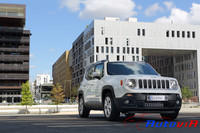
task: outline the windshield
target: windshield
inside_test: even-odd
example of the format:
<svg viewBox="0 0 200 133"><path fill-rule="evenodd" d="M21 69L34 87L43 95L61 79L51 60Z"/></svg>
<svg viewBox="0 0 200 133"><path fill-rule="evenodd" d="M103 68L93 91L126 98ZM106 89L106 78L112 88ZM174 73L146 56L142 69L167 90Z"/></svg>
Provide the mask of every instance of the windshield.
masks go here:
<svg viewBox="0 0 200 133"><path fill-rule="evenodd" d="M138 75L136 74L145 75L158 75L158 74L150 65L146 63L130 62L111 62L107 64L107 69L108 75Z"/></svg>

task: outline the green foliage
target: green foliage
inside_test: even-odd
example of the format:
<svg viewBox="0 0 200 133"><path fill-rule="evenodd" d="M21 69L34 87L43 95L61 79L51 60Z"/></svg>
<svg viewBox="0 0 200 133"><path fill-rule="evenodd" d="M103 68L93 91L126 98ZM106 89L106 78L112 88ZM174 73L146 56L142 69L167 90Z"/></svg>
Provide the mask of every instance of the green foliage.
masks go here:
<svg viewBox="0 0 200 133"><path fill-rule="evenodd" d="M21 105L33 105L33 101L32 94L31 94L29 82L27 80L27 82L22 84L22 98Z"/></svg>
<svg viewBox="0 0 200 133"><path fill-rule="evenodd" d="M77 95L79 86L78 85L73 87L72 86L71 95L72 97L76 97Z"/></svg>
<svg viewBox="0 0 200 133"><path fill-rule="evenodd" d="M54 86L51 92L52 96L51 97L53 102L57 105L61 103L62 102L64 102L64 96L65 98L64 91L61 86L62 85L57 84L55 85Z"/></svg>
<svg viewBox="0 0 200 133"><path fill-rule="evenodd" d="M190 89L188 87L185 87L181 88L181 90L183 99L188 99L192 97L192 93Z"/></svg>

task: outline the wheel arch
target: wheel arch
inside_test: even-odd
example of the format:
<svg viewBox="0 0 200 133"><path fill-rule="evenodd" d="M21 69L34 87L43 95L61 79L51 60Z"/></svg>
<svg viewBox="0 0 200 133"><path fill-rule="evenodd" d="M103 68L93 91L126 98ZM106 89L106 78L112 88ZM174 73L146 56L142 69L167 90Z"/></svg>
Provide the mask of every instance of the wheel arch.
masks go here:
<svg viewBox="0 0 200 133"><path fill-rule="evenodd" d="M79 100L81 96L85 96L84 95L84 94L82 90L78 92L78 98ZM83 98L84 98L85 97L83 97Z"/></svg>
<svg viewBox="0 0 200 133"><path fill-rule="evenodd" d="M102 102L103 103L105 96L105 94L110 93L112 96L112 98L115 98L114 88L110 85L107 85L103 87L102 90L101 98Z"/></svg>

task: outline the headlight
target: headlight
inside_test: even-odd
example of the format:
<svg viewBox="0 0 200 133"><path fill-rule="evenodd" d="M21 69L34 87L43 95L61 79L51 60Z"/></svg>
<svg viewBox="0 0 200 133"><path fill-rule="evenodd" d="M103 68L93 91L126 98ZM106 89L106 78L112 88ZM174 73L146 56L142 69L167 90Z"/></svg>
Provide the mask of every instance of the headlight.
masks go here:
<svg viewBox="0 0 200 133"><path fill-rule="evenodd" d="M177 81L175 80L170 80L169 84L169 88L172 89L177 89L178 87Z"/></svg>
<svg viewBox="0 0 200 133"><path fill-rule="evenodd" d="M126 82L126 86L128 86L130 88L135 88L136 86L136 80L134 79L128 79Z"/></svg>

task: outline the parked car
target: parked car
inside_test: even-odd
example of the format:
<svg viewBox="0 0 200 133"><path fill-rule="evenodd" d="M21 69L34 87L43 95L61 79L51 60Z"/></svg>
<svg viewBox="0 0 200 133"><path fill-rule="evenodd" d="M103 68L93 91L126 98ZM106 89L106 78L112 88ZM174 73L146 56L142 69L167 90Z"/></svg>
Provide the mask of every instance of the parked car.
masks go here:
<svg viewBox="0 0 200 133"><path fill-rule="evenodd" d="M177 118L182 103L182 99L181 90L177 81L175 78L168 77L164 77L157 73L152 66L147 63L143 62L117 62L101 61L95 63L91 65L86 69L84 77L80 87L78 91L79 103L79 113L80 117L88 117L91 110L103 110L105 117L109 120L116 120L120 116L120 112L125 114L127 116L131 116L137 113L145 112L150 113L159 113L163 119L168 119L172 120Z"/></svg>

